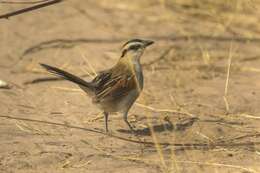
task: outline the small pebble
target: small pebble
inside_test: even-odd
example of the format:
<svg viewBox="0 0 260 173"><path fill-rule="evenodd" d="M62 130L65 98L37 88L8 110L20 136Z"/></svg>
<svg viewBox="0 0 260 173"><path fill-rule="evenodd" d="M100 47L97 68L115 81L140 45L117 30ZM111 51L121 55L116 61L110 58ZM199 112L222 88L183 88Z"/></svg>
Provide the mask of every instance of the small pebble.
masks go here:
<svg viewBox="0 0 260 173"><path fill-rule="evenodd" d="M10 85L6 82L2 80L0 80L0 90L1 88L6 89L10 89Z"/></svg>

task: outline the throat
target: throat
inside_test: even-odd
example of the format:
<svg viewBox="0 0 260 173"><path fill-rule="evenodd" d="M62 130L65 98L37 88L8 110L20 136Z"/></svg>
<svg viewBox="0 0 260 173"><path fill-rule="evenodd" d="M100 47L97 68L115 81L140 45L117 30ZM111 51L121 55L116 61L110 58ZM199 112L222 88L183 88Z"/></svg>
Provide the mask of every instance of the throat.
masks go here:
<svg viewBox="0 0 260 173"><path fill-rule="evenodd" d="M139 59L132 59L132 67L131 67L135 74L137 82L139 86L139 89L142 90L143 88L143 76L142 67L140 63Z"/></svg>
<svg viewBox="0 0 260 173"><path fill-rule="evenodd" d="M127 55L120 59L121 62L126 65L127 68L134 73L135 79L139 89L142 90L143 88L143 76L142 67L140 63L140 56L139 54L137 55L131 55L133 56Z"/></svg>

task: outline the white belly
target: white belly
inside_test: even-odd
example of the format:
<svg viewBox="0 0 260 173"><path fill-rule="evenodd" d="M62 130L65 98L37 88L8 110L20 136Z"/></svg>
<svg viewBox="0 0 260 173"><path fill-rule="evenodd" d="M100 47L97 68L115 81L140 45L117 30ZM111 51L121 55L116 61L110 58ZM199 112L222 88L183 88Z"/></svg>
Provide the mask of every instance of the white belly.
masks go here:
<svg viewBox="0 0 260 173"><path fill-rule="evenodd" d="M123 112L128 111L133 104L140 94L141 93L136 90L131 90L133 91L130 91L128 95L123 98L118 104L117 106L117 110L120 112Z"/></svg>

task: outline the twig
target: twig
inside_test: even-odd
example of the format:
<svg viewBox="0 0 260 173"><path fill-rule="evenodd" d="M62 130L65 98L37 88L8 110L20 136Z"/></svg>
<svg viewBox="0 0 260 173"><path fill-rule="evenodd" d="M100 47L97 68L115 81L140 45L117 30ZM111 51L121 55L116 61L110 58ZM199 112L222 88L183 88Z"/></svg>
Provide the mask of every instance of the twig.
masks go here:
<svg viewBox="0 0 260 173"><path fill-rule="evenodd" d="M35 4L45 2L50 0L45 0L31 1L24 2L18 1L9 1L11 0L7 1L3 0L1 1L0 2L0 3L7 4Z"/></svg>
<svg viewBox="0 0 260 173"><path fill-rule="evenodd" d="M143 141L130 139L128 138L115 135L108 134L105 132L100 131L71 125L60 123L53 122L49 121L45 121L34 119L32 119L17 117L2 115L0 115L0 118L13 119L18 120L31 122L59 126L65 127L73 129L88 131L89 132L104 135L109 136L116 139L124 141L133 143L146 145L153 146L155 145L155 143L151 141ZM158 145L165 146L171 146L184 148L191 149L213 149L217 147L223 147L227 148L234 147L251 146L260 145L260 142L248 142L234 143L222 141L221 143L209 143L211 144L205 143L175 143L163 142L159 142Z"/></svg>
<svg viewBox="0 0 260 173"><path fill-rule="evenodd" d="M226 113L229 113L229 105L227 97L228 91L228 87L230 75L230 70L232 58L232 42L231 45L229 53L228 65L227 74L225 86L224 96L223 96L226 108Z"/></svg>
<svg viewBox="0 0 260 173"><path fill-rule="evenodd" d="M23 121L18 120L19 123L20 121L20 124L16 122L15 123L15 124L20 130L25 132L32 133L40 135L48 135L50 134L40 129L37 129L27 124Z"/></svg>
<svg viewBox="0 0 260 173"><path fill-rule="evenodd" d="M81 142L87 145L107 156L110 156L116 159L122 160L126 160L131 161L139 162L150 165L158 165L159 167L159 161L155 160L142 159L138 157L135 157L130 155L124 156L126 155L117 155L111 152L104 151L106 150L102 148L101 148L96 145L94 145L85 140L81 140Z"/></svg>
<svg viewBox="0 0 260 173"><path fill-rule="evenodd" d="M57 89L65 91L78 92L83 92L83 90L81 89L75 88L71 88L61 87L55 86L57 87L52 87L53 89Z"/></svg>
<svg viewBox="0 0 260 173"><path fill-rule="evenodd" d="M109 43L116 43L124 41L128 39L129 38L123 37L119 38L88 38L68 39L55 39L42 42L39 43L25 50L23 54L21 55L20 59L29 54L35 53L46 49L61 48L72 48L77 45L82 44L87 44L92 43L90 44ZM250 43L250 42L255 43L260 43L260 38L255 38L239 37L233 38L235 37L216 37L204 35L183 36L174 36L170 35L166 36L157 36L151 35L150 38L155 40L158 41L169 41L174 42L191 40L196 41L207 41L226 42L232 40L233 42Z"/></svg>
<svg viewBox="0 0 260 173"><path fill-rule="evenodd" d="M2 18L8 19L13 16L19 15L27 12L35 10L48 6L64 1L62 0L52 0L50 1L36 5L29 7L25 8L12 12L1 15L0 14L0 19L4 19Z"/></svg>
<svg viewBox="0 0 260 173"><path fill-rule="evenodd" d="M137 105L139 107L145 108L152 111L156 112L160 112L173 113L187 115L193 117L194 117L194 115L190 113L186 112L181 112L176 110L166 109L160 109L154 108L150 106L149 106L139 103L136 102L135 105Z"/></svg>
<svg viewBox="0 0 260 173"><path fill-rule="evenodd" d="M95 145L91 144L85 140L81 140L81 142L90 146L100 152L108 156L110 156L116 159L126 160L133 161L141 162L146 164L153 165L159 165L160 161L157 159L144 159L137 157L127 155L129 156L127 156L117 155L111 152L108 152L106 151L102 148L100 148ZM226 167L234 169L238 169L254 173L258 172L257 171L253 169L244 167L237 165L225 164L221 163L207 162L194 161L188 160L181 160L179 161L175 161L176 163L187 164L195 164L207 166L224 167ZM169 162L169 160L166 160L166 162Z"/></svg>
<svg viewBox="0 0 260 173"><path fill-rule="evenodd" d="M248 118L253 119L260 119L260 116L255 116L247 114L237 114L237 116Z"/></svg>
<svg viewBox="0 0 260 173"><path fill-rule="evenodd" d="M228 164L216 163L205 162L193 161L177 161L178 163L189 164L196 164L210 166L224 167L235 168L233 169L238 169L250 172L256 173L258 171L249 168L241 167L243 166L233 165Z"/></svg>
<svg viewBox="0 0 260 173"><path fill-rule="evenodd" d="M224 141L228 142L231 142L237 140L239 140L247 138L256 137L254 138L260 137L260 132L257 132L253 134L248 134L241 136L237 136L239 137L231 138Z"/></svg>

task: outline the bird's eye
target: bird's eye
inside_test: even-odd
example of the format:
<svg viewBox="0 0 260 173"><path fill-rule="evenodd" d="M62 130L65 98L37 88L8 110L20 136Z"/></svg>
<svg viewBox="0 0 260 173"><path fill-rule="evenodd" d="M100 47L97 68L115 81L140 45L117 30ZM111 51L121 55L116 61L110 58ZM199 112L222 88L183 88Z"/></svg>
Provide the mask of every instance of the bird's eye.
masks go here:
<svg viewBox="0 0 260 173"><path fill-rule="evenodd" d="M140 48L142 46L138 44L135 45L131 45L128 49L129 50L136 50Z"/></svg>

